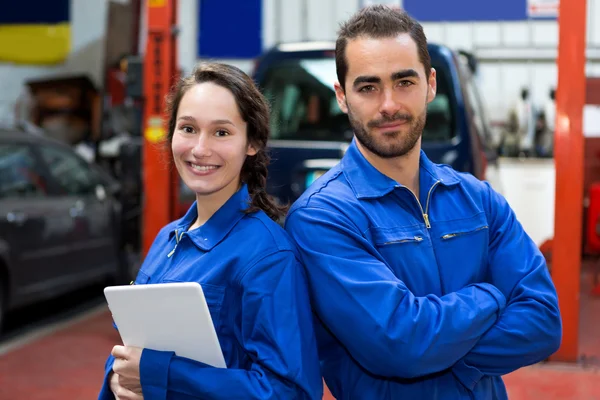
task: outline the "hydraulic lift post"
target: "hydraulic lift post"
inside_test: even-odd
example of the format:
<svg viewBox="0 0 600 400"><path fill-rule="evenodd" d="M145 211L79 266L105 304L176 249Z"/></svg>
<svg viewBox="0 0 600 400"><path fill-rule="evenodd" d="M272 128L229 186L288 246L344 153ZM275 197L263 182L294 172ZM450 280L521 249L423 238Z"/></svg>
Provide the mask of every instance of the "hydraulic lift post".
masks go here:
<svg viewBox="0 0 600 400"><path fill-rule="evenodd" d="M555 228L552 261L552 277L557 289L563 325L563 334L561 347L551 359L559 361L577 362L578 357L580 276L581 272L584 174L583 110L585 102L586 27L586 0L559 1L558 85L556 96L556 112L554 148L556 176L555 219Z"/></svg>
<svg viewBox="0 0 600 400"><path fill-rule="evenodd" d="M146 44L143 75L144 83L144 106L142 160L142 211L142 256L145 256L160 229L176 218L177 212L179 179L176 170L171 164L171 152L165 142L167 134L167 117L164 112L164 99L177 76L177 43L176 34L177 0L147 0L145 3L147 19Z"/></svg>

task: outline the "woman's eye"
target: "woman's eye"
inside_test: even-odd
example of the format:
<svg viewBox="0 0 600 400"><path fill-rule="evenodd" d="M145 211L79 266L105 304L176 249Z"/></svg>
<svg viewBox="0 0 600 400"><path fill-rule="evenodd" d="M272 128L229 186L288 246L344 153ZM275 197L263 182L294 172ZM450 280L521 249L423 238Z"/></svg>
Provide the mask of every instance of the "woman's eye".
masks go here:
<svg viewBox="0 0 600 400"><path fill-rule="evenodd" d="M224 130L217 130L215 134L218 137L222 137L230 135L228 134L230 133Z"/></svg>
<svg viewBox="0 0 600 400"><path fill-rule="evenodd" d="M194 129L192 127L188 126L184 126L182 129L183 132L186 133L193 133L194 131Z"/></svg>

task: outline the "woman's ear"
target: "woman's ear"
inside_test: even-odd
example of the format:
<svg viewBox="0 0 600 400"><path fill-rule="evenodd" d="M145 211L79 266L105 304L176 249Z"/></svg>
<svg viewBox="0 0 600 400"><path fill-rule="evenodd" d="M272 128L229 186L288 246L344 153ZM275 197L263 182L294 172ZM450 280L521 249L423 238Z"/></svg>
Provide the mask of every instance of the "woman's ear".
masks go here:
<svg viewBox="0 0 600 400"><path fill-rule="evenodd" d="M247 149L246 155L249 156L253 156L257 154L258 152L255 147L252 143L249 143Z"/></svg>

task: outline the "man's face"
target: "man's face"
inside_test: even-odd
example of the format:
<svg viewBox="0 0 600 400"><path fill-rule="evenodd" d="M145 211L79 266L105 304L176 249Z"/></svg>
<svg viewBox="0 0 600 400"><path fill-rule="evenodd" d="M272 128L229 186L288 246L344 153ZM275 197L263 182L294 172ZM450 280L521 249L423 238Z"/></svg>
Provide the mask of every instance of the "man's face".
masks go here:
<svg viewBox="0 0 600 400"><path fill-rule="evenodd" d="M378 39L366 37L349 40L346 49L346 57L348 68L344 90L337 82L335 87L338 103L343 112L347 113L357 139L361 146L380 158L391 158L405 155L418 145L425 125L427 104L434 99L436 90L436 72L432 69L428 80L423 65L420 61L416 44L409 34L402 34L394 38L382 38Z"/></svg>

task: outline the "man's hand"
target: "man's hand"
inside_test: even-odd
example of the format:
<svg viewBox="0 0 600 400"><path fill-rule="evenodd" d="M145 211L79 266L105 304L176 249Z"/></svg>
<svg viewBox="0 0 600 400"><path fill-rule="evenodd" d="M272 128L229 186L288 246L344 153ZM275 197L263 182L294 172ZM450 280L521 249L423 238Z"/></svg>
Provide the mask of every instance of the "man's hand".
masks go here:
<svg viewBox="0 0 600 400"><path fill-rule="evenodd" d="M110 388L117 400L143 400L141 384L139 372L139 368L142 351L142 349L133 347L115 346L111 353L115 357L115 361L113 365L113 373L110 379Z"/></svg>

